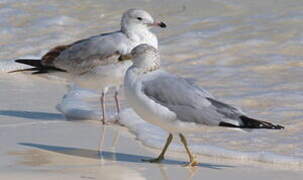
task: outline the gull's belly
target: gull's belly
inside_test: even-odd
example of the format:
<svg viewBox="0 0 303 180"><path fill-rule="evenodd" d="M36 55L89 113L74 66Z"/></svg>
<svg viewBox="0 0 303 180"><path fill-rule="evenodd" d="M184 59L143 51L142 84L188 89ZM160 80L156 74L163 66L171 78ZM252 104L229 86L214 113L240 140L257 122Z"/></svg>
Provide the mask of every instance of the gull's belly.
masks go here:
<svg viewBox="0 0 303 180"><path fill-rule="evenodd" d="M123 79L126 71L129 66L131 66L132 62L130 61L126 61L121 63L111 64L103 66L99 66L82 75L75 76L74 81L76 84L83 88L86 88L100 91L104 88L119 86L123 83Z"/></svg>

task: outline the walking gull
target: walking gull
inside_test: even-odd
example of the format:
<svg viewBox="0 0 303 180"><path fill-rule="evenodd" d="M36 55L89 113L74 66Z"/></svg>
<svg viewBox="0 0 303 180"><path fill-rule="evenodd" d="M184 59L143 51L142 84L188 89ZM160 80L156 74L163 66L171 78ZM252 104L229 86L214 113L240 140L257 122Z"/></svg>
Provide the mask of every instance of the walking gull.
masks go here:
<svg viewBox="0 0 303 180"><path fill-rule="evenodd" d="M187 141L183 133L190 132L201 131L201 126L205 125L214 126L219 126L233 128L254 128L277 129L283 129L283 126L277 125L264 121L257 120L249 117L239 109L219 101L206 91L185 79L164 71L160 69L160 59L158 51L150 45L142 44L133 49L131 53L133 57L133 65L127 71L124 79L125 93L128 102L138 115L143 119L166 130L170 133L165 145L160 155L157 158L146 161L153 162L159 162L164 159L164 155L169 145L173 138L173 134L179 134L181 141L184 145L189 158L189 162L186 166L194 166L198 164L188 147Z"/></svg>
<svg viewBox="0 0 303 180"><path fill-rule="evenodd" d="M101 89L102 93L100 100L101 100L102 112L102 121L104 124L106 119L105 104L104 102L106 93L110 87L116 87L115 96L116 108L119 115L120 110L118 96L118 91L123 79L126 69L131 66L132 62L127 60L131 59L130 53L133 48L140 44L145 43L158 49L158 42L157 37L148 29L153 26L158 26L165 29L166 25L162 22L156 22L149 13L143 10L135 9L128 9L123 15L121 21L121 29L118 31L101 34L66 45L57 46L44 55L41 60L25 59L19 59L14 61L32 66L32 68L18 70L10 72L33 71L33 74L52 73L56 75L70 79L80 86L86 88Z"/></svg>

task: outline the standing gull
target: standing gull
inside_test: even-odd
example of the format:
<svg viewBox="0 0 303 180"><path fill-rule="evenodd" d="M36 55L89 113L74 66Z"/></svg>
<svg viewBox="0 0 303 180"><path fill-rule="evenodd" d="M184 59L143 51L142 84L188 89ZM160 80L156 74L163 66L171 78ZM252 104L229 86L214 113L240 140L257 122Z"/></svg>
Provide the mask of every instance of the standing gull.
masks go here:
<svg viewBox="0 0 303 180"><path fill-rule="evenodd" d="M133 49L131 53L133 57L133 65L127 70L124 81L125 93L128 102L138 115L143 119L168 131L169 133L166 143L161 153L157 158L145 161L154 162L159 162L164 159L164 155L173 138L173 134L178 134L184 146L189 157L189 162L186 166L196 166L198 163L190 152L184 133L201 131L203 125L228 127L231 128L254 128L277 129L283 129L284 127L279 125L275 125L268 122L257 120L249 117L239 109L219 101L206 91L192 83L181 77L171 74L160 69L160 59L158 51L150 45L142 44Z"/></svg>
<svg viewBox="0 0 303 180"><path fill-rule="evenodd" d="M33 74L37 74L52 73L58 76L64 77L71 80L81 87L102 91L101 99L102 115L102 122L105 123L106 119L105 103L104 102L106 93L111 86L116 88L114 99L115 98L117 113L119 114L120 110L118 96L118 91L121 84L122 84L124 75L127 69L131 66L132 62L127 60L131 58L130 53L133 48L140 44L145 43L157 49L158 47L158 42L157 38L149 29L155 25L165 29L166 25L162 22L156 22L149 13L143 10L135 9L128 9L123 15L121 21L121 29L118 31L101 34L66 45L57 46L44 55L41 60L23 59L15 60L16 62L32 66L32 68L13 71L10 72L33 71Z"/></svg>

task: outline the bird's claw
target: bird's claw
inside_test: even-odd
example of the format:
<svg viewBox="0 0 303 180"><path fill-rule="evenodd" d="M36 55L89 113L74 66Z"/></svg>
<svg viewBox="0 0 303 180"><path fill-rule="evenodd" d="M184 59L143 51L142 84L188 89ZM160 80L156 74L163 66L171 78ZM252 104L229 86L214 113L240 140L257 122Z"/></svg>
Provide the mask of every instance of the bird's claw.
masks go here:
<svg viewBox="0 0 303 180"><path fill-rule="evenodd" d="M195 160L191 160L190 162L185 164L185 165L182 166L184 167L191 167L198 166L199 163Z"/></svg>
<svg viewBox="0 0 303 180"><path fill-rule="evenodd" d="M156 163L160 163L163 159L164 161L164 157L157 157L159 158L149 159L143 159L141 160L145 162Z"/></svg>

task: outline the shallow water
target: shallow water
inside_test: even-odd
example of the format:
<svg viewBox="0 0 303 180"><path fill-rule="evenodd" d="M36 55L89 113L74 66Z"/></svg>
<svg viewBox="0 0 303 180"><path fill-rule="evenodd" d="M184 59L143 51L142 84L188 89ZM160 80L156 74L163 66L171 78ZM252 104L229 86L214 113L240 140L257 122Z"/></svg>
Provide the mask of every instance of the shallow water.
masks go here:
<svg viewBox="0 0 303 180"><path fill-rule="evenodd" d="M302 165L303 151L303 83L302 79L303 55L302 47L303 41L303 2L299 0L254 0L197 0L193 1L181 0L177 1L169 0L163 1L138 1L125 0L122 4L118 1L76 0L54 0L46 2L38 0L0 0L0 70L4 72L21 67L12 63L12 59L23 57L39 57L49 49L55 45L67 43L93 35L118 29L121 13L131 7L138 7L148 10L158 19L165 21L169 27L165 30L154 29L159 39L163 67L169 71L186 77L198 79L196 83L214 94L218 98L241 108L251 116L285 125L286 129L282 131L270 131L262 130L249 133L231 131L219 128L206 128L201 130L201 134L191 135L191 142L196 145L208 145L212 147L204 146L203 154L212 155L213 147L217 147L235 152L253 152L247 156L259 156L253 160L280 162L271 153L284 156L287 160ZM88 118L96 117L97 100L86 102L77 108L86 110L92 105L91 111L83 111L75 115ZM155 137L155 141L145 142L148 146L159 147L162 141ZM66 100L61 107L65 108L63 112L70 113L71 101L66 106ZM235 159L235 156L224 151L225 155ZM203 151L198 146L196 151ZM86 97L91 94L84 92ZM139 140L147 141L146 137ZM262 152L272 152L258 155ZM217 155L223 152L216 151Z"/></svg>

